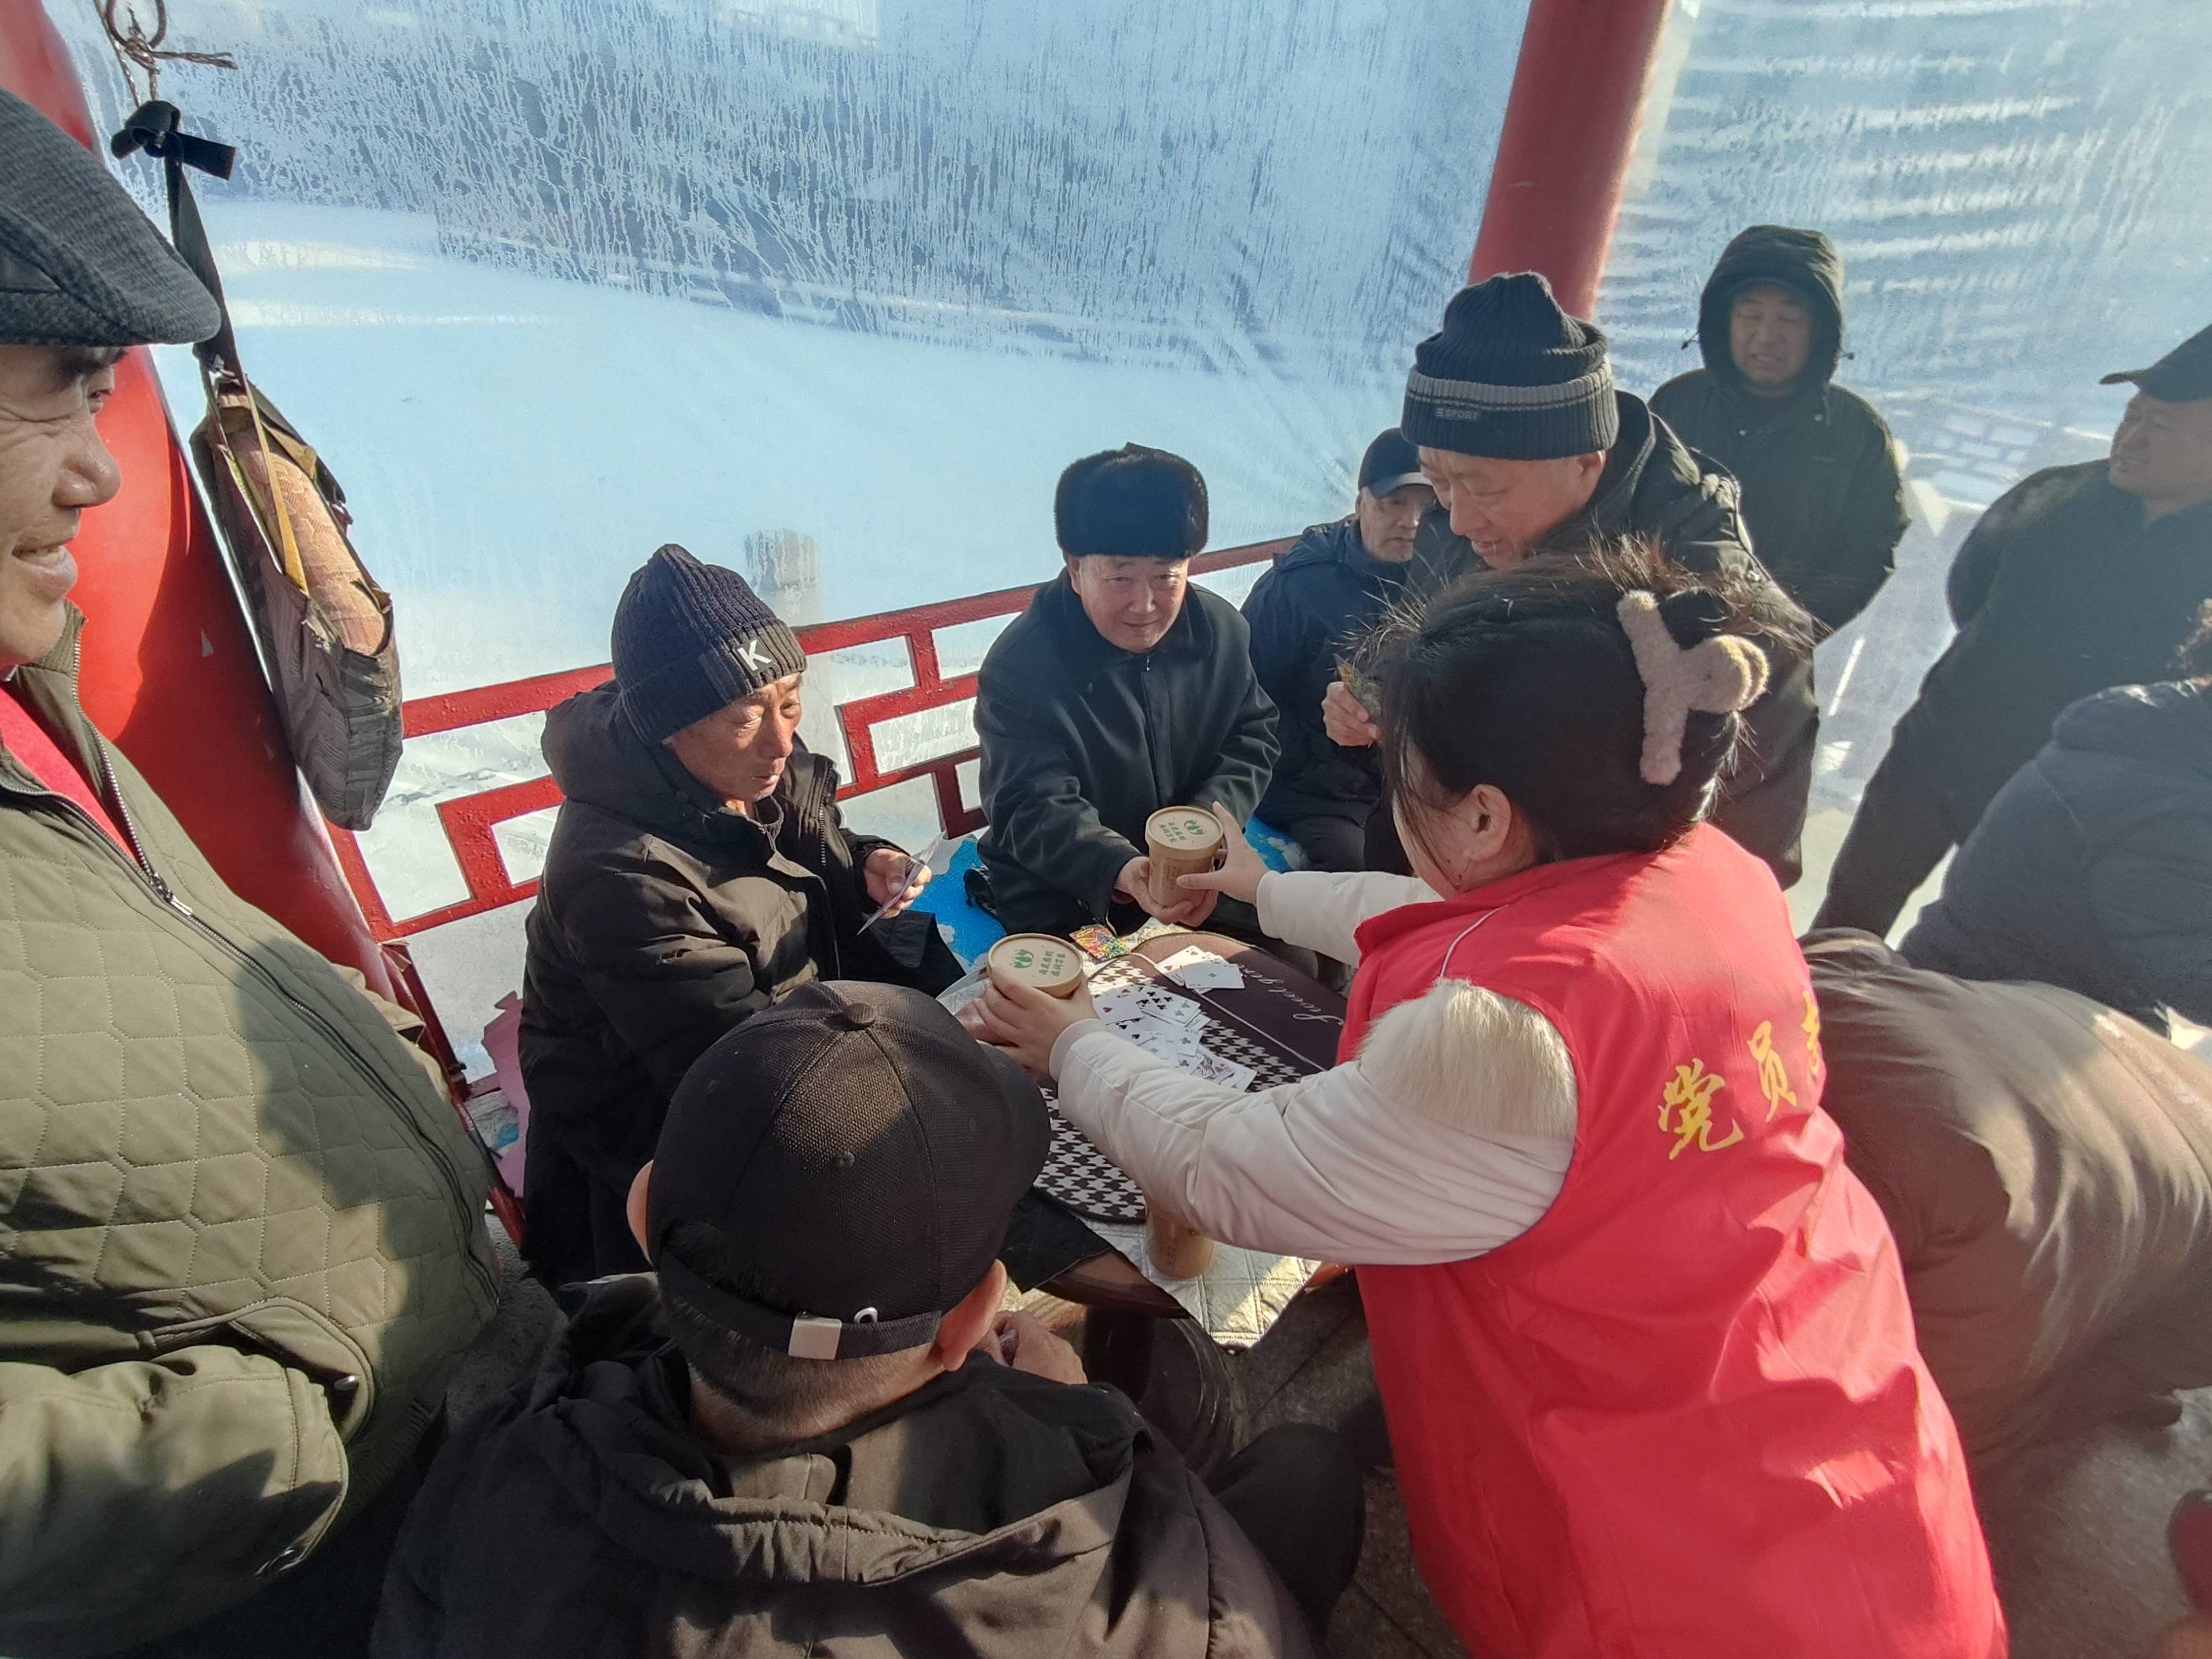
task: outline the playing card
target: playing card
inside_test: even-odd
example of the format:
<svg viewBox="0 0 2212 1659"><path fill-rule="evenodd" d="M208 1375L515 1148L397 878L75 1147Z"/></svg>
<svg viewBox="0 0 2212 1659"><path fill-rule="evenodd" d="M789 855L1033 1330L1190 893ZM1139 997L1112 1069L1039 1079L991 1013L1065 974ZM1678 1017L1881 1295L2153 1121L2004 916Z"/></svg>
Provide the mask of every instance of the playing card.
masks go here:
<svg viewBox="0 0 2212 1659"><path fill-rule="evenodd" d="M1257 1074L1254 1069L1207 1052L1195 1065L1188 1068L1196 1076L1206 1081L1243 1091L1249 1089Z"/></svg>

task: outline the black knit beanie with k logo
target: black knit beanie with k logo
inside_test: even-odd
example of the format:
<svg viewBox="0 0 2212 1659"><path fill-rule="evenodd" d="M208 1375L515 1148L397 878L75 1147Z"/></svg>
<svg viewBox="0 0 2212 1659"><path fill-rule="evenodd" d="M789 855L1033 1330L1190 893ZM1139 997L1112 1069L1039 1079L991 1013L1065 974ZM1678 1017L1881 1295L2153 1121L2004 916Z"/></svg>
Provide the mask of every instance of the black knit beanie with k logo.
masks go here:
<svg viewBox="0 0 2212 1659"><path fill-rule="evenodd" d="M612 632L612 659L619 706L638 736L647 744L658 743L723 707L805 668L805 656L792 630L735 571L702 562L679 544L665 544L631 576L616 611Z"/></svg>
<svg viewBox="0 0 2212 1659"><path fill-rule="evenodd" d="M1415 446L1499 459L1550 459L1608 451L1619 435L1619 416L1605 334L1596 325L1565 314L1540 273L1502 274L1460 290L1447 307L1442 330L1420 343L1408 382L1401 431Z"/></svg>

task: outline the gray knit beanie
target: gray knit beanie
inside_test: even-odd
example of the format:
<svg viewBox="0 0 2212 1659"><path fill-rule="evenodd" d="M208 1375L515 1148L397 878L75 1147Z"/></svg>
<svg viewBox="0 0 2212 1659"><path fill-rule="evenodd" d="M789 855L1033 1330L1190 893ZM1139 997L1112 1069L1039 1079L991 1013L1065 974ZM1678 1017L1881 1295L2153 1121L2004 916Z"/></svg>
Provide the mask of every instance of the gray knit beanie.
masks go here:
<svg viewBox="0 0 2212 1659"><path fill-rule="evenodd" d="M1420 343L1408 382L1401 431L1415 446L1500 459L1549 459L1609 451L1619 434L1619 416L1605 334L1595 325L1565 314L1541 274L1524 272L1497 276L1461 290L1448 305L1442 330Z"/></svg>
<svg viewBox="0 0 2212 1659"><path fill-rule="evenodd" d="M632 576L617 608L612 631L612 657L619 707L639 738L657 744L714 711L805 668L805 656L795 635L737 572L700 562L680 545L665 544Z"/></svg>

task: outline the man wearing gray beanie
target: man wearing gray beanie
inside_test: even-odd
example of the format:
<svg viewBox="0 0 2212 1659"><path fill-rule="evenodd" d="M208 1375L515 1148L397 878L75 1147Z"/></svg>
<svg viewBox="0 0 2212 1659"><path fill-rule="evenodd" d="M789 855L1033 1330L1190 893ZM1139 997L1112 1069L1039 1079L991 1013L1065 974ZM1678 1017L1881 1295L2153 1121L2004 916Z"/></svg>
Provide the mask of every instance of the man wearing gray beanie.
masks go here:
<svg viewBox="0 0 2212 1659"><path fill-rule="evenodd" d="M1712 821L1767 863L1784 887L1801 874L1800 849L1817 728L1809 624L1803 612L1759 569L1740 514L1736 481L1701 460L1641 400L1614 386L1605 333L1561 309L1541 274L1503 274L1461 290L1449 304L1441 330L1417 347L1401 425L1439 501L1417 538L1416 568L1427 572L1511 568L1535 556L1566 556L1623 535L1656 538L1670 559L1692 573L1733 568L1754 578L1773 678L1747 717L1751 738L1722 786ZM1350 747L1376 741L1375 722L1346 684L1328 690L1324 708L1331 738ZM1370 817L1370 867L1405 869L1388 811Z"/></svg>
<svg viewBox="0 0 2212 1659"><path fill-rule="evenodd" d="M890 842L848 832L836 805L836 769L797 738L805 657L796 636L739 575L672 544L660 547L629 580L613 620L611 682L561 703L548 714L543 750L563 797L527 929L520 1054L532 1109L524 1186L532 1270L553 1285L644 1267L623 1209L631 1181L652 1152L671 1095L695 1059L738 1022L817 979L868 979L939 991L961 972L928 914L908 910L929 873Z"/></svg>
<svg viewBox="0 0 2212 1659"><path fill-rule="evenodd" d="M363 1651L392 1542L421 1478L457 1359L495 1308L498 1284L483 1224L483 1169L429 1058L404 1038L422 1027L234 893L120 748L92 723L79 696L80 646L103 622L72 605L81 523L126 483L99 424L130 347L204 339L222 320L216 303L101 162L25 101L0 91L0 1076L7 1177L0 1185L6 1317L0 1320L0 1650L12 1656L312 1655L333 1659ZM143 698L179 696L171 665L149 663ZM167 475L127 480L141 492L169 489ZM149 412L120 406L129 432Z"/></svg>

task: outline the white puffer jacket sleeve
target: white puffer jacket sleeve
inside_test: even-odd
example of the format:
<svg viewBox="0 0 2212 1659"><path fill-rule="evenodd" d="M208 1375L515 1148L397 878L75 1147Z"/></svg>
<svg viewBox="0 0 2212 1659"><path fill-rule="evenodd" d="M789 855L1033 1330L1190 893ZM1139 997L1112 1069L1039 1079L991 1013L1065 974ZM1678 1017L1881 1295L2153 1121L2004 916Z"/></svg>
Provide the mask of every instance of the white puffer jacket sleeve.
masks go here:
<svg viewBox="0 0 2212 1659"><path fill-rule="evenodd" d="M1349 965L1356 965L1359 955L1353 934L1360 924L1372 917L1410 903L1435 902L1440 896L1418 878L1376 872L1274 872L1261 878L1255 902L1262 930L1273 938L1319 952Z"/></svg>
<svg viewBox="0 0 2212 1659"><path fill-rule="evenodd" d="M1090 1020L1063 1033L1051 1057L1060 1110L1139 1183L1209 1235L1248 1248L1352 1264L1412 1265L1454 1261L1497 1248L1531 1228L1559 1194L1572 1153L1577 1093L1571 1060L1558 1031L1530 1006L1456 981L1445 981L1376 1022L1358 1060L1295 1083L1249 1094L1193 1077Z"/></svg>

